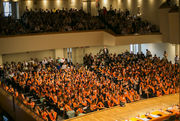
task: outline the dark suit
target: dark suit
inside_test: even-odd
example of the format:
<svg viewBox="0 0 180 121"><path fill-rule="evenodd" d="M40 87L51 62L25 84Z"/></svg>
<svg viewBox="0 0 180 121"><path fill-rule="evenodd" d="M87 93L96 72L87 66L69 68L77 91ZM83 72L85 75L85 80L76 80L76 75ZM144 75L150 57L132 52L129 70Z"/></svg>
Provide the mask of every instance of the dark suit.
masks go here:
<svg viewBox="0 0 180 121"><path fill-rule="evenodd" d="M104 48L103 51L104 56L107 56L109 54L109 50L106 48Z"/></svg>
<svg viewBox="0 0 180 121"><path fill-rule="evenodd" d="M4 76L4 72L2 68L0 68L0 78L3 78Z"/></svg>

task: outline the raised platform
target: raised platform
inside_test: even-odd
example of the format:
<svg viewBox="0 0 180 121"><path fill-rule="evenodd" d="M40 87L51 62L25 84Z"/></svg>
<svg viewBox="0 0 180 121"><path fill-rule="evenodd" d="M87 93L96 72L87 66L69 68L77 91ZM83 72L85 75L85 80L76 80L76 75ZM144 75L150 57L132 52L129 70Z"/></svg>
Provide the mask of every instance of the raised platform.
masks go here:
<svg viewBox="0 0 180 121"><path fill-rule="evenodd" d="M98 111L81 116L66 120L69 121L119 121L126 120L130 118L135 117L138 115L144 114L148 112L153 112L151 111L157 110L162 108L166 108L174 104L179 104L179 94L177 93L178 94L166 95L161 97L149 98L151 99L140 100L140 101L127 104L126 103L126 107L119 107L119 106L108 109L105 109L101 111Z"/></svg>

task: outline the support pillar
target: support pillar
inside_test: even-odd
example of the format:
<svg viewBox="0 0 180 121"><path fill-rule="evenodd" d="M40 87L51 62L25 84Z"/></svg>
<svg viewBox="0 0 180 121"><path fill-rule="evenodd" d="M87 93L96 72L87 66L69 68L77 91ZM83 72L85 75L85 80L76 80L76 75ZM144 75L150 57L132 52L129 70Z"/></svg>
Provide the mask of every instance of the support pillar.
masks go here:
<svg viewBox="0 0 180 121"><path fill-rule="evenodd" d="M178 50L176 51L178 51L178 55L180 59L180 33L179 35L179 41L177 42L177 46ZM179 21L180 19L180 8L179 10ZM180 30L180 20L179 22L179 32ZM179 1L179 8L180 6L180 0Z"/></svg>
<svg viewBox="0 0 180 121"><path fill-rule="evenodd" d="M25 5L25 1L21 0L19 0L18 3L18 16L21 17L25 11L23 5L24 3Z"/></svg>
<svg viewBox="0 0 180 121"><path fill-rule="evenodd" d="M175 47L175 55L178 55L179 57L179 44L176 44Z"/></svg>
<svg viewBox="0 0 180 121"><path fill-rule="evenodd" d="M179 39L178 43L179 51L179 59L180 57L180 33L179 35ZM180 19L180 7L179 9L179 21ZM180 20L179 22L179 32L180 30ZM180 0L179 1L179 8L180 6Z"/></svg>
<svg viewBox="0 0 180 121"><path fill-rule="evenodd" d="M91 0L87 0L87 13L91 13Z"/></svg>
<svg viewBox="0 0 180 121"><path fill-rule="evenodd" d="M3 63L2 59L2 55L0 55L0 65L4 64Z"/></svg>
<svg viewBox="0 0 180 121"><path fill-rule="evenodd" d="M86 0L88 1L82 1L82 5L83 9L86 13L91 13L91 0Z"/></svg>
<svg viewBox="0 0 180 121"><path fill-rule="evenodd" d="M141 44L138 44L138 52L141 53Z"/></svg>
<svg viewBox="0 0 180 121"><path fill-rule="evenodd" d="M178 53L180 59L180 44L178 45L179 47L179 55Z"/></svg>
<svg viewBox="0 0 180 121"><path fill-rule="evenodd" d="M179 57L180 59L180 44L177 44L177 54Z"/></svg>
<svg viewBox="0 0 180 121"><path fill-rule="evenodd" d="M72 63L75 64L77 63L76 59L77 61L76 57L77 59L76 54L76 48L72 48Z"/></svg>
<svg viewBox="0 0 180 121"><path fill-rule="evenodd" d="M3 16L3 2L4 1L0 0L0 15L2 13Z"/></svg>
<svg viewBox="0 0 180 121"><path fill-rule="evenodd" d="M169 5L167 6L166 4L168 3L166 2L164 3L160 6L158 14L159 16L160 30L160 31L162 34L163 35L162 38L164 42L169 42L169 23L168 14L171 6ZM164 7L165 6L167 7Z"/></svg>

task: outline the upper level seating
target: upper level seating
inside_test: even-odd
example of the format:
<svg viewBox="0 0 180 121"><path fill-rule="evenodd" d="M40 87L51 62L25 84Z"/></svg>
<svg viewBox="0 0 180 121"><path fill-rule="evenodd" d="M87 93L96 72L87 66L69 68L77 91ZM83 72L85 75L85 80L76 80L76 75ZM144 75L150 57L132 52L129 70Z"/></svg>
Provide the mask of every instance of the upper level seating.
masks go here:
<svg viewBox="0 0 180 121"><path fill-rule="evenodd" d="M127 10L123 12L124 11L110 9L108 12L105 7L104 9L99 10L99 15L97 16L91 16L90 14L86 13L81 9L79 10L75 9L65 10L66 9L58 10L45 10L41 9L37 10L26 10L19 20L14 19L10 17L6 18L0 16L0 35L13 35L31 33L53 32L79 31L80 30L96 30L101 29L110 30L117 34L129 34L138 33L143 34L151 32L157 32L158 30L156 26L151 24L147 21L142 20L141 18L136 16L130 15L130 12Z"/></svg>
<svg viewBox="0 0 180 121"><path fill-rule="evenodd" d="M126 9L125 11L117 10L110 9L108 12L105 7L103 9L99 10L99 14L100 18L108 27L110 29L117 34L132 34L136 33L143 34L154 32L158 32L158 30L157 26L153 25L149 22L147 20L143 20L140 16L135 16L130 14L130 11Z"/></svg>

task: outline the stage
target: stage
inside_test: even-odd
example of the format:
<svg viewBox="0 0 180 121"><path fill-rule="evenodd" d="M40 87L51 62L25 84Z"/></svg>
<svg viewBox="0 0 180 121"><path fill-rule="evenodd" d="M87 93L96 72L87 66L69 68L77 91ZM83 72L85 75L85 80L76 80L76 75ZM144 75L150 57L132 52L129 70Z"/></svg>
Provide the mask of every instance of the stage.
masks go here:
<svg viewBox="0 0 180 121"><path fill-rule="evenodd" d="M99 111L94 112L81 116L66 120L67 121L120 121L129 119L138 115L144 114L148 112L153 112L151 111L157 110L162 108L166 108L174 104L179 104L179 95L177 92L176 94L166 95L164 96L147 99L142 100L135 102L126 104L126 106L124 107L117 106L109 109L106 109Z"/></svg>

